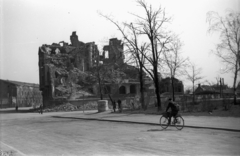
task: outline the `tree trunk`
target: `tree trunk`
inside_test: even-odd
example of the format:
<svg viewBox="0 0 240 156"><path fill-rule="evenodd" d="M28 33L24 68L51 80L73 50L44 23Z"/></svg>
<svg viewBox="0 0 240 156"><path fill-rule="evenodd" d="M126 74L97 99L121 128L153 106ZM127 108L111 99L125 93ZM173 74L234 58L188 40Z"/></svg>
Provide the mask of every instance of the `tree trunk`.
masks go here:
<svg viewBox="0 0 240 156"><path fill-rule="evenodd" d="M175 100L175 96L174 83L174 77L173 76L171 77L172 81L171 80L172 88L172 96L174 102Z"/></svg>
<svg viewBox="0 0 240 156"><path fill-rule="evenodd" d="M193 105L195 102L195 98L194 85L194 81L193 83Z"/></svg>
<svg viewBox="0 0 240 156"><path fill-rule="evenodd" d="M100 74L98 72L98 79L99 87L100 99L102 100L103 99L102 90L101 82L100 78Z"/></svg>
<svg viewBox="0 0 240 156"><path fill-rule="evenodd" d="M234 105L237 105L237 101L236 96L237 92L236 94L236 88L234 88Z"/></svg>
<svg viewBox="0 0 240 156"><path fill-rule="evenodd" d="M140 86L141 100L141 106L143 110L146 110L147 109L145 104L144 93L144 87L143 72L143 68L141 64L140 63L139 76Z"/></svg>
<svg viewBox="0 0 240 156"><path fill-rule="evenodd" d="M234 92L234 105L236 105L237 104L236 99L236 95L237 95L236 91L236 87L237 75L238 71L237 70L237 65L235 70L234 77L233 88Z"/></svg>
<svg viewBox="0 0 240 156"><path fill-rule="evenodd" d="M110 93L110 89L109 91L105 84L104 82L103 86L104 88L107 92L108 96L112 103L113 103L113 100ZM102 94L101 95L102 97ZM101 98L101 100L102 100L102 99Z"/></svg>
<svg viewBox="0 0 240 156"><path fill-rule="evenodd" d="M112 103L113 103L113 100L110 94L108 92L108 95Z"/></svg>
<svg viewBox="0 0 240 156"><path fill-rule="evenodd" d="M157 99L158 111L162 110L161 109L161 99L159 91L159 81L157 69L156 64L154 67L154 76L155 80L154 78L155 83L154 81L155 85L155 91Z"/></svg>

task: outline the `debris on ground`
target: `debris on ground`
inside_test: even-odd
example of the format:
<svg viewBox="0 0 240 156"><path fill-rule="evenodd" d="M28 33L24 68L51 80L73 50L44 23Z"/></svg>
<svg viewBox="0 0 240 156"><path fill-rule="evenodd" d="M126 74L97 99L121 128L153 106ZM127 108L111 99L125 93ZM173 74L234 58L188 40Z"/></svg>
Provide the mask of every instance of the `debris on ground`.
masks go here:
<svg viewBox="0 0 240 156"><path fill-rule="evenodd" d="M6 151L0 150L0 156L14 156L16 152L17 151L9 150L11 151Z"/></svg>
<svg viewBox="0 0 240 156"><path fill-rule="evenodd" d="M66 103L64 104L63 104L55 106L48 107L44 109L43 108L43 112L61 112L65 111L66 112L71 111L75 111L90 110L97 109L97 103L90 103L83 105L77 106L70 103Z"/></svg>
<svg viewBox="0 0 240 156"><path fill-rule="evenodd" d="M78 110L78 106L73 105L69 103L65 103L67 104L64 104L56 106L49 107L44 109L43 112L51 112L66 111L74 111Z"/></svg>

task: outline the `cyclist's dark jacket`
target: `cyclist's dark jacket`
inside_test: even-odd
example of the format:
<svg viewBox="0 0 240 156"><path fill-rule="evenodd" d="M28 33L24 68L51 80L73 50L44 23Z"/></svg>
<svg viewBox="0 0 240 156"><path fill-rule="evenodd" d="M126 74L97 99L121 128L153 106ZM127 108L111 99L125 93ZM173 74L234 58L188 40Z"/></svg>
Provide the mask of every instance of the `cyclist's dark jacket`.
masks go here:
<svg viewBox="0 0 240 156"><path fill-rule="evenodd" d="M168 107L167 105L166 112L167 112L170 107L171 109L171 111L174 112L178 112L178 111L176 107L173 103L174 102L169 102Z"/></svg>

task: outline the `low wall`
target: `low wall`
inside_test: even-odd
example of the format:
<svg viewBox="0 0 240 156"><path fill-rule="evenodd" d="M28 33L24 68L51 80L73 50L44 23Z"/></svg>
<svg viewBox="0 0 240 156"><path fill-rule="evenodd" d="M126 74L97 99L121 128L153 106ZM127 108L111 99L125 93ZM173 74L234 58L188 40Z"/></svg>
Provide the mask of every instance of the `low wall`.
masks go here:
<svg viewBox="0 0 240 156"><path fill-rule="evenodd" d="M192 103L192 97L176 97L176 102L180 104L183 109L189 109L187 108L194 109L198 109L198 111L201 107L201 110L209 109L219 107L224 107L233 103L233 98L225 98L211 99L207 99L209 98L195 100L196 104L194 106ZM161 106L163 110L165 110L167 106L169 101L168 102L169 97L161 97ZM153 105L154 102L154 105L157 101L156 96L149 96L151 97L147 97L150 99L148 103L149 105ZM240 101L240 98L237 98L238 101ZM190 108L191 107L193 108Z"/></svg>
<svg viewBox="0 0 240 156"><path fill-rule="evenodd" d="M101 99L99 98L91 98L87 99L82 99L72 100L68 100L68 102L72 104L77 106L81 106L85 104L91 103L95 103L99 100Z"/></svg>
<svg viewBox="0 0 240 156"><path fill-rule="evenodd" d="M217 99L206 99L196 100L194 105L193 103L192 105L192 101L186 101L188 102L182 101L177 102L181 105L181 110L184 111L211 111L218 108L223 107L226 109L229 109L233 103L233 98L221 98ZM239 100L240 100L240 98L236 99Z"/></svg>
<svg viewBox="0 0 240 156"><path fill-rule="evenodd" d="M66 101L74 105L79 106L83 106L83 104L86 109L87 109L87 107L91 105L91 107L94 107L95 105L96 109L98 104L96 103L101 99L99 98L88 98L84 99L70 100L68 100ZM121 98L122 103L122 107L125 108L131 107L129 106L130 104L130 100L134 98L130 98L126 97L127 98ZM105 98L102 100L107 100L108 102L108 106L111 110L112 106L112 103L110 99L109 98ZM117 103L117 99L113 99L116 101ZM138 104L136 103L135 103L136 105ZM118 108L118 103L117 106Z"/></svg>
<svg viewBox="0 0 240 156"><path fill-rule="evenodd" d="M228 98L222 99L206 99L196 100L196 104L194 106L190 98L188 101L183 100L177 101L176 102L180 104L184 111L185 110L191 109L195 109L199 110L199 109L203 110L223 106L229 104L233 102L233 98ZM74 105L79 106L84 106L85 109L97 109L98 107L97 101L101 99L99 98L87 98L83 99L71 100L67 100L64 102L68 102ZM134 102L134 106L136 108L140 108L141 105L139 99L128 97L124 98L121 98L123 108L131 108L133 107L130 103L130 101L133 101ZM156 103L156 97L152 96L150 96L145 98L145 103L149 105L147 106L154 106ZM166 98L161 98L161 105L163 110L165 110L167 106L168 102L168 99ZM108 101L108 105L111 110L112 107L112 103L110 99L106 98L102 99ZM117 98L114 99L117 101ZM237 99L240 100L240 98Z"/></svg>

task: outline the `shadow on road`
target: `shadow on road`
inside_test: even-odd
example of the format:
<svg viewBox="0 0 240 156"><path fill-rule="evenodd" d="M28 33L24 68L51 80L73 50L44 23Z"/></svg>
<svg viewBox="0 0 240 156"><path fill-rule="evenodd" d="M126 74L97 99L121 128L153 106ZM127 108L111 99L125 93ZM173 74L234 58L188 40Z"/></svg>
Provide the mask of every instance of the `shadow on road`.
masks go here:
<svg viewBox="0 0 240 156"><path fill-rule="evenodd" d="M98 118L86 118L82 117L84 118L78 117L71 117L57 116L50 116L53 118L62 118L69 119L84 120L89 120L96 121L111 122L125 123L130 124L151 124L149 123L144 123L132 121L127 121L117 120L113 120L109 119L108 121L108 119Z"/></svg>
<svg viewBox="0 0 240 156"><path fill-rule="evenodd" d="M100 114L102 112L92 112L94 113L88 113L84 115L89 115Z"/></svg>
<svg viewBox="0 0 240 156"><path fill-rule="evenodd" d="M152 132L159 131L163 131L163 129L149 129L151 130L147 130L147 132Z"/></svg>
<svg viewBox="0 0 240 156"><path fill-rule="evenodd" d="M117 117L129 116L133 114L128 114L116 112L109 112L111 113L107 112L108 113L104 112L94 112L92 113L87 113L83 115L91 115L104 114L108 114L110 115L105 115L102 117L100 118L111 118L116 117L119 118ZM117 116L115 115L118 114Z"/></svg>
<svg viewBox="0 0 240 156"><path fill-rule="evenodd" d="M10 113L32 113L37 111L33 109L23 109L19 108L17 112L15 109L0 109L0 114L2 114L7 113L5 114Z"/></svg>
<svg viewBox="0 0 240 156"><path fill-rule="evenodd" d="M175 131L171 129L151 129L146 131L148 132L161 131Z"/></svg>

